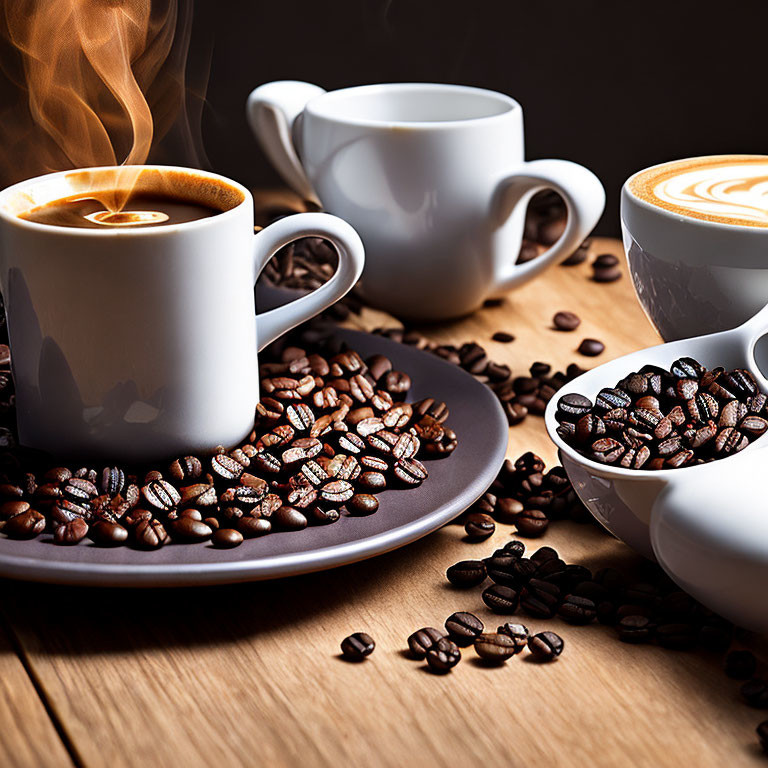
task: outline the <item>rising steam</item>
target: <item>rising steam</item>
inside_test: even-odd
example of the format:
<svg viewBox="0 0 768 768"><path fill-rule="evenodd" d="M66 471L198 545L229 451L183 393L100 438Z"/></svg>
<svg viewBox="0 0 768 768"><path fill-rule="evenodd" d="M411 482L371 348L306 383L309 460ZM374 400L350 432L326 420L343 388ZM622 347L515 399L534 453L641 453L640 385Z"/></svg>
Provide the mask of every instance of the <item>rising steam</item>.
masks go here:
<svg viewBox="0 0 768 768"><path fill-rule="evenodd" d="M35 154L35 160L47 170L121 164L134 166L146 163L153 140L153 116L146 95L168 60L174 43L178 13L177 0L4 0L7 37L21 56L31 124L26 128L33 140L24 142L27 152ZM103 201L112 210L118 210L124 205L138 172L135 168L121 168L115 186L122 191L114 200ZM171 73L170 80L183 85L183 60L180 73Z"/></svg>

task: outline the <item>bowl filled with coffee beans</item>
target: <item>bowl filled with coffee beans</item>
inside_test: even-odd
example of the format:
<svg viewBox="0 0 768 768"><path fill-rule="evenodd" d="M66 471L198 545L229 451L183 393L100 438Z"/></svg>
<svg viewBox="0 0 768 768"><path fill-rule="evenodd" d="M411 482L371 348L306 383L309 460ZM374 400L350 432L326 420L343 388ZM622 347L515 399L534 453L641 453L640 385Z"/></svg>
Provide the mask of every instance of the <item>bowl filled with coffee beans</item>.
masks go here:
<svg viewBox="0 0 768 768"><path fill-rule="evenodd" d="M627 355L593 369L566 384L548 406L545 419L549 435L558 448L563 465L579 497L602 525L646 557L656 559L679 583L701 601L740 624L768 629L768 599L751 592L768 578L768 515L760 515L760 473L756 471L768 441L761 439L768 430L768 384L755 357L760 358L760 342L768 327L768 310L763 310L746 324L731 331L664 344ZM737 587L745 598L734 600L732 593Z"/></svg>

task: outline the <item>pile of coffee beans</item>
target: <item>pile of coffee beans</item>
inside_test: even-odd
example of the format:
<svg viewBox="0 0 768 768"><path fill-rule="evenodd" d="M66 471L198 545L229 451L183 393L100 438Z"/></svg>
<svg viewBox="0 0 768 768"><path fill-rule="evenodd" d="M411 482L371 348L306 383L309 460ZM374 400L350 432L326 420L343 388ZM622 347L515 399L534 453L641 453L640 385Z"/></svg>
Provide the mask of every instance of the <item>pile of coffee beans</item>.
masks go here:
<svg viewBox="0 0 768 768"><path fill-rule="evenodd" d="M0 498L0 529L8 538L29 539L48 531L57 545L74 545L87 537L100 546L128 545L152 551L167 543L208 541L221 548L237 546L246 538L337 522L344 515L370 515L379 509L377 494L389 487L418 488L429 476L422 459L447 457L457 445L457 436L445 422L449 414L446 404L429 398L413 403L405 402L411 383L408 374L395 370L390 360L378 354L364 361L356 351L347 349L331 354L281 344L261 367L261 394L254 429L246 443L230 451L222 449L210 456L183 456L162 467L82 467L52 466L37 456L13 449L13 432L6 427L0 436ZM3 393L12 389L9 375L0 372L0 412L13 423L12 396L5 400Z"/></svg>
<svg viewBox="0 0 768 768"><path fill-rule="evenodd" d="M527 648L534 660L542 662L554 661L563 652L564 642L560 636L553 632L544 632L532 635L524 624L506 623L499 626L495 632L487 632L483 622L475 614L468 612L455 612L445 620L444 631L433 627L425 627L408 636L409 655L415 660L425 660L430 670L439 674L447 673L461 661L461 647L473 646L476 655L489 665L501 665Z"/></svg>
<svg viewBox="0 0 768 768"><path fill-rule="evenodd" d="M686 357L675 361L668 370L650 364L628 375L611 388L601 389L593 403L585 396L575 393L563 395L557 403L558 435L589 459L630 469L658 470L684 467L716 460L741 451L768 430L768 400L749 371L744 369L728 371L721 367L708 370L694 359Z"/></svg>
<svg viewBox="0 0 768 768"><path fill-rule="evenodd" d="M513 376L510 367L490 360L486 349L476 342L469 342L459 346L433 343L419 333L397 327L387 328L377 328L373 332L391 339L432 353L452 363L460 366L490 388L500 400L510 426L519 425L529 414L540 416L544 414L548 402L563 385L586 371L573 362L568 365L565 372L557 371L553 373L551 365L544 362L535 362L531 365L527 376Z"/></svg>
<svg viewBox="0 0 768 768"><path fill-rule="evenodd" d="M516 526L519 535L531 538L543 536L552 520L568 519L578 522L591 522L593 518L576 494L564 469L559 465L547 470L542 458L531 452L527 452L514 461L506 460L488 491L467 510L463 519L469 541L481 541L489 536L490 522Z"/></svg>
<svg viewBox="0 0 768 768"><path fill-rule="evenodd" d="M619 641L632 644L653 643L672 649L706 648L723 652L729 647L733 632L731 624L703 607L683 592L655 564L644 565L641 573L631 577L615 568L604 568L594 573L582 564L567 564L553 547L543 546L527 557L524 541L512 540L483 559L462 561L449 567L446 573L447 580L457 589L482 588L481 600L493 613L505 616L523 615L538 620L558 618L570 624L581 626L596 622L614 627ZM538 654L557 653L557 641L553 646L538 648ZM768 684L766 684L766 704L768 708Z"/></svg>

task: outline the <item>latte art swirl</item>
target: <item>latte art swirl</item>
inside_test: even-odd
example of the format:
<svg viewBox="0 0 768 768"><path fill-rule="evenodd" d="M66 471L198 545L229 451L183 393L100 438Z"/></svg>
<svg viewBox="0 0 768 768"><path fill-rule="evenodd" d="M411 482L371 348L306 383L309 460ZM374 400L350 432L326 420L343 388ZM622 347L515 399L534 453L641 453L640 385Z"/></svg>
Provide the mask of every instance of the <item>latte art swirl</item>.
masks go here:
<svg viewBox="0 0 768 768"><path fill-rule="evenodd" d="M649 169L632 178L629 187L634 194L648 202L676 213L706 220L747 226L768 227L768 156L716 156L675 162Z"/></svg>

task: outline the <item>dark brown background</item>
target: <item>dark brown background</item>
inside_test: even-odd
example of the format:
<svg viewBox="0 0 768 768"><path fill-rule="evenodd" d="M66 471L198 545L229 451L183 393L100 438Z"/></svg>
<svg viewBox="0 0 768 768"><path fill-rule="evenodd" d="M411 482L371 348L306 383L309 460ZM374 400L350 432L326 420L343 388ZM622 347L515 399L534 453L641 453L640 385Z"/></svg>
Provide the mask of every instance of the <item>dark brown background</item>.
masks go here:
<svg viewBox="0 0 768 768"><path fill-rule="evenodd" d="M764 61L768 6L757 2L671 2L633 3L598 0L527 2L511 0L272 0L268 2L196 0L190 66L198 74L209 67L207 98L202 119L202 135L211 168L253 186L279 182L250 135L244 116L244 100L254 86L275 79L305 79L329 89L370 82L405 81L451 82L495 89L516 97L525 107L527 158L562 157L587 165L602 179L608 194L607 210L597 230L602 234L618 234L618 194L622 181L635 169L677 157L726 152L768 153L768 109L765 96L768 76ZM198 162L180 144L167 141L162 160L186 163Z"/></svg>

